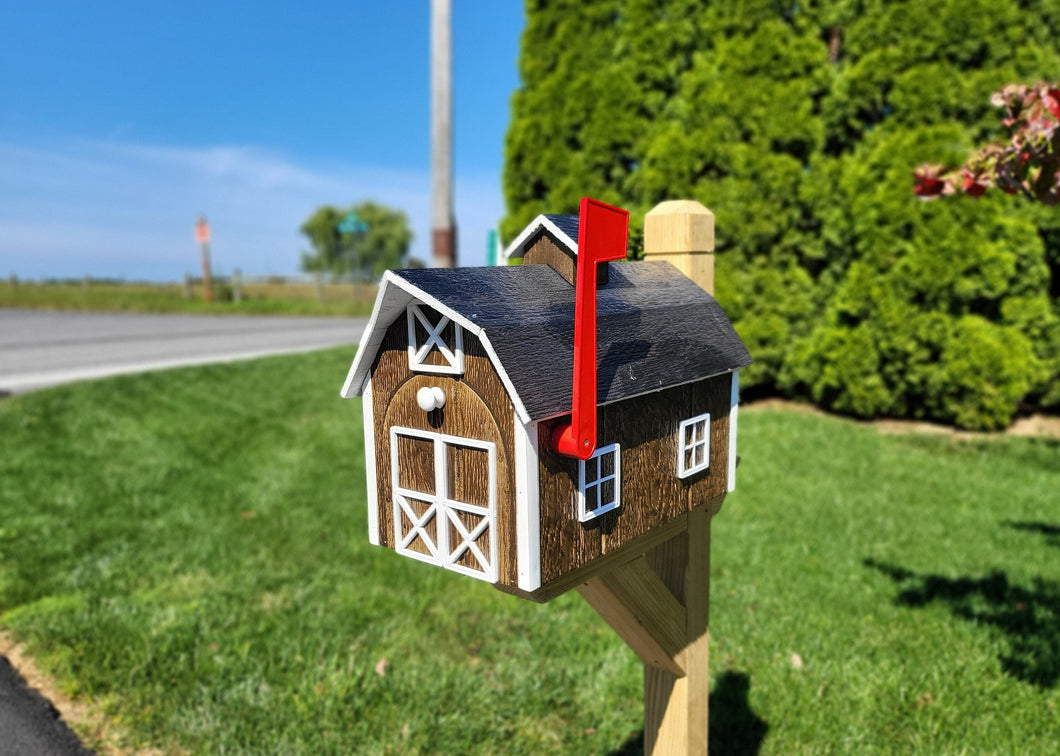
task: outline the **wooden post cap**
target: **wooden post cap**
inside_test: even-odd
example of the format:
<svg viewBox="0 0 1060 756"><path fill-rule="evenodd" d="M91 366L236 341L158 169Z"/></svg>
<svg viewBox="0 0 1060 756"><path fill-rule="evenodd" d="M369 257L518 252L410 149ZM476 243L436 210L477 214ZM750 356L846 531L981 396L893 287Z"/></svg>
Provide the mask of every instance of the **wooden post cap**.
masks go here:
<svg viewBox="0 0 1060 756"><path fill-rule="evenodd" d="M644 228L644 250L646 259L669 262L713 296L714 290L714 214L696 200L672 200L662 202L646 214Z"/></svg>
<svg viewBox="0 0 1060 756"><path fill-rule="evenodd" d="M714 214L699 202L694 200L671 200L660 203L645 215L644 236L645 254L705 253L714 251Z"/></svg>

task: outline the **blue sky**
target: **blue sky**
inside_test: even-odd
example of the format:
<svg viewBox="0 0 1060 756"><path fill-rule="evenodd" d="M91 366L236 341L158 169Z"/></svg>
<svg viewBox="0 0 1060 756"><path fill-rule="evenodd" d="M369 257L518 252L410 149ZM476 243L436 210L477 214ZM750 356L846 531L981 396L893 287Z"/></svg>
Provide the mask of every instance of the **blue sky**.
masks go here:
<svg viewBox="0 0 1060 756"><path fill-rule="evenodd" d="M207 214L213 230L212 254L215 270L224 275L239 267L247 275L295 273L304 242L297 227L318 206L374 199L406 211L416 236L411 253L429 260L429 0L348 0L337 2L155 0L0 2L0 276L12 272L23 278L101 276L171 281L199 268L192 228L199 212ZM521 0L453 0L455 193L460 263L483 264L487 233L503 212L500 179L510 96L518 85L517 60L523 13Z"/></svg>

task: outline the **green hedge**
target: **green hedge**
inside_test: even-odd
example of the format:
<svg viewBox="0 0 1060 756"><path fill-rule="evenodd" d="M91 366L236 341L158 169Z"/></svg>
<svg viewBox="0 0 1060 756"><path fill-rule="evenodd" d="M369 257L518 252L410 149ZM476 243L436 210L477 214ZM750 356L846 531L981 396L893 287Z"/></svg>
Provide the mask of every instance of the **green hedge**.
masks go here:
<svg viewBox="0 0 1060 756"><path fill-rule="evenodd" d="M754 0L740 3L684 0L598 0L592 4L529 0L520 62L523 85L513 96L504 181L508 212L501 231L509 239L539 212L573 212L585 194L632 210L632 248L640 249L644 213L662 199L697 198L717 215L717 294L757 361L744 378L744 386L809 398L827 408L860 416L922 417L980 429L1003 427L1020 408L1060 409L1060 210L1037 208L1005 196L917 201L912 194L911 170L923 161L958 163L995 128L998 116L988 96L1004 82L1060 77L1060 55L1052 41L1060 30L1060 3L993 0L783 2Z"/></svg>

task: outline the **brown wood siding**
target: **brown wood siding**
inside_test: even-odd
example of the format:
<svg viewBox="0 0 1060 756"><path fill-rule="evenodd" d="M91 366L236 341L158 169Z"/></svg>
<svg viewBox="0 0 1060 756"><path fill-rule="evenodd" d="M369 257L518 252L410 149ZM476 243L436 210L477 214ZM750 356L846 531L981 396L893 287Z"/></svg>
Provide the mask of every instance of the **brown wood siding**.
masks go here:
<svg viewBox="0 0 1060 756"><path fill-rule="evenodd" d="M598 447L619 443L621 450L621 507L586 523L578 522L577 499L578 461L552 453L550 438L554 427L570 420L567 416L540 423L539 483L541 495L541 569L543 586L599 557L614 552L636 538L703 503L723 495L727 490L730 374L603 406L598 411ZM709 411L710 415L710 467L683 480L677 477L677 432L681 421Z"/></svg>
<svg viewBox="0 0 1060 756"><path fill-rule="evenodd" d="M523 265L540 264L548 265L558 272L571 287L576 285L576 256L567 250L559 247L542 229L529 244L527 250L524 254ZM597 265L597 286L606 285L608 281L608 264L604 262Z"/></svg>
<svg viewBox="0 0 1060 756"><path fill-rule="evenodd" d="M394 425L495 443L497 466L497 519L494 529L497 539L498 583L517 585L514 463L510 454L514 446L514 409L501 382L477 338L464 332L465 371L463 375L418 374L409 369L407 315L402 315L388 328L372 369L372 399L376 422L375 437L380 543L389 548L395 548L391 478L390 430ZM470 449L449 450L469 464L450 467L450 483L453 492L467 495L464 501L475 504L486 503L470 494L484 474L481 459ZM446 393L446 406L427 414L416 405L416 393L422 386L438 386ZM423 474L412 470L416 464L411 456L398 473L418 485L430 485ZM470 563L466 554L461 563Z"/></svg>

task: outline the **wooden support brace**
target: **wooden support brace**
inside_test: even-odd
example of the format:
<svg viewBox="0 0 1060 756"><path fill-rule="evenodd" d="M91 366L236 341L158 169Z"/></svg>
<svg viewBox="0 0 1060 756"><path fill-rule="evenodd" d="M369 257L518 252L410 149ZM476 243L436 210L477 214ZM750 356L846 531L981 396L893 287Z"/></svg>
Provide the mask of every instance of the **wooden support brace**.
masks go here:
<svg viewBox="0 0 1060 756"><path fill-rule="evenodd" d="M677 676L684 676L686 611L642 556L617 568L606 574L593 578L578 588L580 594L637 655L647 665Z"/></svg>
<svg viewBox="0 0 1060 756"><path fill-rule="evenodd" d="M577 590L644 663L645 754L655 756L704 756L707 752L709 689L709 576L710 522L719 505L712 501L693 510L684 517L685 530L643 556L590 579Z"/></svg>

